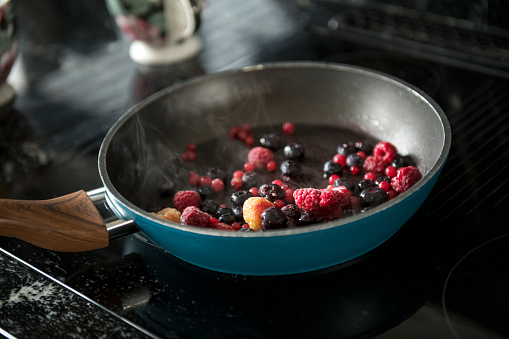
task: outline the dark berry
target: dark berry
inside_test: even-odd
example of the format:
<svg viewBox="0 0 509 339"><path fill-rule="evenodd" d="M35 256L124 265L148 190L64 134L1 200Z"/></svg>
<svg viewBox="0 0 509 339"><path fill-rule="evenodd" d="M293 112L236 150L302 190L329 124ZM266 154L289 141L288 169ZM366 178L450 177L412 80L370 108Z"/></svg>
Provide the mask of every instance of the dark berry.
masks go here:
<svg viewBox="0 0 509 339"><path fill-rule="evenodd" d="M323 169L324 175L328 177L334 174L341 175L343 167L339 164L334 162L333 160L329 160L324 164Z"/></svg>
<svg viewBox="0 0 509 339"><path fill-rule="evenodd" d="M218 217L221 215L228 214L233 214L233 210L230 207L226 206L221 206L216 210L215 214L217 218Z"/></svg>
<svg viewBox="0 0 509 339"><path fill-rule="evenodd" d="M245 188L249 188L258 186L259 180L258 174L255 172L247 172L242 175L242 181L244 185Z"/></svg>
<svg viewBox="0 0 509 339"><path fill-rule="evenodd" d="M338 187L343 186L349 190L350 191L352 191L353 190L355 186L354 185L351 181L345 178L339 178L334 181L333 186Z"/></svg>
<svg viewBox="0 0 509 339"><path fill-rule="evenodd" d="M281 210L275 207L270 207L261 213L262 228L265 230L284 228L287 226L288 221L286 217Z"/></svg>
<svg viewBox="0 0 509 339"><path fill-rule="evenodd" d="M286 145L284 149L284 154L286 158L296 160L302 160L304 157L305 152L303 146L299 144L295 143L291 143L291 144Z"/></svg>
<svg viewBox="0 0 509 339"><path fill-rule="evenodd" d="M235 208L237 206L242 207L245 201L246 200L251 197L253 197L253 195L250 191L246 190L241 190L233 193L232 194L230 199L232 203L232 204Z"/></svg>
<svg viewBox="0 0 509 339"><path fill-rule="evenodd" d="M211 215L215 215L218 208L219 208L219 204L217 201L210 199L202 201L200 208L202 211Z"/></svg>
<svg viewBox="0 0 509 339"><path fill-rule="evenodd" d="M211 178L212 179L218 178L222 180L223 182L227 182L228 178L228 174L227 171L220 167L214 166L215 167L210 167L207 171L207 172L206 176Z"/></svg>
<svg viewBox="0 0 509 339"><path fill-rule="evenodd" d="M308 211L302 211L302 212L298 220L298 225L303 226L312 224L316 222L316 216L312 213Z"/></svg>
<svg viewBox="0 0 509 339"><path fill-rule="evenodd" d="M300 175L301 171L301 167L299 162L295 160L286 160L282 162L280 166L281 172L285 175L289 177L294 177Z"/></svg>
<svg viewBox="0 0 509 339"><path fill-rule="evenodd" d="M260 144L263 146L272 150L276 150L280 148L281 146L281 137L278 135L274 133L267 133L269 134L264 134L260 139Z"/></svg>
<svg viewBox="0 0 509 339"><path fill-rule="evenodd" d="M346 156L349 154L357 152L357 149L354 144L350 143L344 143L338 146L337 148L337 152L338 154L342 154Z"/></svg>
<svg viewBox="0 0 509 339"><path fill-rule="evenodd" d="M349 168L350 167L356 166L360 168L363 166L364 162L364 158L360 155L357 153L352 153L346 156L346 164Z"/></svg>
<svg viewBox="0 0 509 339"><path fill-rule="evenodd" d="M293 228L297 226L298 226L297 220L292 218L287 218L287 226L285 227L289 228Z"/></svg>
<svg viewBox="0 0 509 339"><path fill-rule="evenodd" d="M358 151L361 151L367 154L370 154L372 151L374 146L370 143L365 141L356 141L354 145Z"/></svg>
<svg viewBox="0 0 509 339"><path fill-rule="evenodd" d="M298 220L301 214L301 211L299 207L295 204L288 204L281 208L281 211L287 216L285 217L291 218L295 220Z"/></svg>
<svg viewBox="0 0 509 339"><path fill-rule="evenodd" d="M197 188L197 192L198 192L202 200L207 198L215 193L213 189L210 185L202 185Z"/></svg>
<svg viewBox="0 0 509 339"><path fill-rule="evenodd" d="M234 216L234 211L230 208L226 206L222 206L217 209L217 210L215 214L217 219L220 223L223 223L230 224L236 221L235 214Z"/></svg>
<svg viewBox="0 0 509 339"><path fill-rule="evenodd" d="M357 185L359 189L360 193L361 192L366 189L374 187L377 187L377 184L371 180L369 179L361 179Z"/></svg>
<svg viewBox="0 0 509 339"><path fill-rule="evenodd" d="M232 208L234 216L235 216L236 220L236 221L240 222L244 222L243 213L243 207L241 206L237 206Z"/></svg>
<svg viewBox="0 0 509 339"><path fill-rule="evenodd" d="M396 168L406 167L411 166L415 166L415 161L409 156L397 156L395 160L392 162L392 166L393 166Z"/></svg>
<svg viewBox="0 0 509 339"><path fill-rule="evenodd" d="M381 176L377 178L375 182L376 182L377 186L378 185L383 181L385 181L389 183L390 185L391 181L391 178L388 176Z"/></svg>
<svg viewBox="0 0 509 339"><path fill-rule="evenodd" d="M374 207L379 205L388 200L387 193L382 189L378 187L373 187L363 190L359 195L361 207L365 209Z"/></svg>
<svg viewBox="0 0 509 339"><path fill-rule="evenodd" d="M273 202L276 200L285 198L284 197L284 191L281 187L281 186L274 184L263 184L259 189L258 195L267 199Z"/></svg>

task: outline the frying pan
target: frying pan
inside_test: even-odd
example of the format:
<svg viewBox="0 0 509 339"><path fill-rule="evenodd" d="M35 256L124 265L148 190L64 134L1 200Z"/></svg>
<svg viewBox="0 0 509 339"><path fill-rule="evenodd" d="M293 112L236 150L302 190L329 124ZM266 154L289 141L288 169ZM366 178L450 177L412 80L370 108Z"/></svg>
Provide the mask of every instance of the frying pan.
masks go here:
<svg viewBox="0 0 509 339"><path fill-rule="evenodd" d="M136 225L152 241L177 257L194 265L227 273L253 275L280 275L312 271L347 262L372 250L392 236L418 209L431 191L447 158L451 141L451 131L446 116L438 105L422 91L393 77L359 67L319 62L291 62L266 64L201 76L164 89L136 105L118 120L107 134L99 151L98 164L106 204L125 225ZM253 127L281 125L284 121L291 121L298 125L332 126L350 129L396 145L401 155L412 155L424 177L409 190L384 204L353 216L311 226L261 232L228 232L205 228L185 226L161 220L145 211L146 205L159 195L158 184L163 180L178 187L178 182L187 172L178 156L188 143L213 144L213 140L225 135L231 126L249 123ZM108 232L97 208L84 191L46 201L3 200L0 204L0 235L17 237L43 247L60 251L80 251L108 246ZM117 225L111 229L123 229Z"/></svg>

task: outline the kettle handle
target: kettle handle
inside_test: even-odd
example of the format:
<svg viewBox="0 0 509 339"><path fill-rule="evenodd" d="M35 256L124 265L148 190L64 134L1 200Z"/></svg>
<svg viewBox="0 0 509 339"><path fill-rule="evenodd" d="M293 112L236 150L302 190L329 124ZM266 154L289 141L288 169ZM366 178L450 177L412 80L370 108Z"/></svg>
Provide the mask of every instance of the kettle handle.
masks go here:
<svg viewBox="0 0 509 339"><path fill-rule="evenodd" d="M46 200L22 200L0 199L0 236L13 237L50 250L66 252L74 252L87 251L107 247L109 243L108 231L101 215L90 198L85 191L81 190L64 196Z"/></svg>

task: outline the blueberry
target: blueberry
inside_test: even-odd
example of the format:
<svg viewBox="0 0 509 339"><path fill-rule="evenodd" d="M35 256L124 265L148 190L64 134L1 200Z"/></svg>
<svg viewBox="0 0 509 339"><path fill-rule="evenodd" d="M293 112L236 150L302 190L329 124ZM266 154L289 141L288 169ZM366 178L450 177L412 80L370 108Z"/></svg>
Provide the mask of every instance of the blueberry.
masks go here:
<svg viewBox="0 0 509 339"><path fill-rule="evenodd" d="M341 175L342 173L342 169L343 169L341 165L331 160L330 160L326 162L323 167L323 171L326 176L330 176L334 174Z"/></svg>
<svg viewBox="0 0 509 339"><path fill-rule="evenodd" d="M241 206L237 206L232 208L234 216L235 216L236 220L236 221L240 222L244 222L243 213L243 207Z"/></svg>
<svg viewBox="0 0 509 339"><path fill-rule="evenodd" d="M351 181L345 178L339 178L334 181L333 186L337 187L342 186L343 186L349 190L351 191L353 190L355 186L351 183Z"/></svg>
<svg viewBox="0 0 509 339"><path fill-rule="evenodd" d="M281 163L280 168L281 172L285 175L289 177L294 177L300 175L301 171L301 167L299 162L295 160L286 160Z"/></svg>
<svg viewBox="0 0 509 339"><path fill-rule="evenodd" d="M226 206L223 206L218 208L215 214L218 221L222 223L231 224L236 221L236 217L235 217L233 209L230 208Z"/></svg>
<svg viewBox="0 0 509 339"><path fill-rule="evenodd" d="M369 154L372 153L373 149L374 146L369 142L365 141L356 141L354 145L358 151L361 151L365 153L365 154Z"/></svg>
<svg viewBox="0 0 509 339"><path fill-rule="evenodd" d="M371 180L367 179L363 179L359 181L358 186L360 192L361 190L361 192L366 189L374 187L377 187L376 183Z"/></svg>
<svg viewBox="0 0 509 339"><path fill-rule="evenodd" d="M202 201L200 208L202 211L211 215L215 215L217 210L219 207L219 203L214 200L210 199Z"/></svg>
<svg viewBox="0 0 509 339"><path fill-rule="evenodd" d="M238 206L242 207L244 203L248 198L253 197L253 195L250 191L244 190L240 190L233 193L232 194L230 199L234 207Z"/></svg>
<svg viewBox="0 0 509 339"><path fill-rule="evenodd" d="M285 217L291 218L295 220L298 220L301 215L301 211L299 207L295 204L287 204L281 208L281 211L287 216Z"/></svg>
<svg viewBox="0 0 509 339"><path fill-rule="evenodd" d="M264 230L284 228L287 226L288 221L285 215L276 207L270 207L263 211L261 215L262 227Z"/></svg>
<svg viewBox="0 0 509 339"><path fill-rule="evenodd" d="M354 153L358 150L357 149L354 144L350 143L344 143L338 146L337 148L337 152L338 154L342 154L346 156L349 154Z"/></svg>
<svg viewBox="0 0 509 339"><path fill-rule="evenodd" d="M415 166L415 161L409 156L400 156L398 155L396 159L391 165L395 167L396 168L411 166Z"/></svg>
<svg viewBox="0 0 509 339"><path fill-rule="evenodd" d="M233 214L233 212L232 208L225 206L221 206L216 210L215 215L217 217L221 216L219 215L229 214Z"/></svg>
<svg viewBox="0 0 509 339"><path fill-rule="evenodd" d="M207 198L215 193L211 186L209 185L202 185L197 188L197 192L199 193L202 200Z"/></svg>
<svg viewBox="0 0 509 339"><path fill-rule="evenodd" d="M274 133L267 133L269 134L264 134L260 139L260 144L263 146L272 150L276 150L280 148L281 146L281 137L278 135Z"/></svg>
<svg viewBox="0 0 509 339"><path fill-rule="evenodd" d="M361 207L365 209L374 207L379 205L388 200L387 193L382 189L378 187L373 187L363 190L359 195Z"/></svg>
<svg viewBox="0 0 509 339"><path fill-rule="evenodd" d="M261 186L260 185L259 191L258 193L260 197L263 197L273 202L276 200L285 198L284 197L284 191L279 185L275 184L265 184Z"/></svg>
<svg viewBox="0 0 509 339"><path fill-rule="evenodd" d="M220 167L215 166L213 167L208 168L206 176L210 177L212 179L218 178L222 180L223 182L227 182L228 176L228 175L227 171Z"/></svg>
<svg viewBox="0 0 509 339"><path fill-rule="evenodd" d="M356 153L352 153L346 156L346 164L348 167L352 167L355 166L361 169L364 163L364 159L358 154Z"/></svg>
<svg viewBox="0 0 509 339"><path fill-rule="evenodd" d="M304 157L305 152L303 146L299 144L295 143L291 143L291 144L286 145L284 149L284 154L286 158L296 160L302 160Z"/></svg>
<svg viewBox="0 0 509 339"><path fill-rule="evenodd" d="M242 181L245 187L248 188L254 187L258 186L259 178L258 179L258 174L254 172L245 172L242 177Z"/></svg>
<svg viewBox="0 0 509 339"><path fill-rule="evenodd" d="M303 226L312 224L316 222L316 216L312 213L308 211L302 211L302 212L298 220L298 225Z"/></svg>

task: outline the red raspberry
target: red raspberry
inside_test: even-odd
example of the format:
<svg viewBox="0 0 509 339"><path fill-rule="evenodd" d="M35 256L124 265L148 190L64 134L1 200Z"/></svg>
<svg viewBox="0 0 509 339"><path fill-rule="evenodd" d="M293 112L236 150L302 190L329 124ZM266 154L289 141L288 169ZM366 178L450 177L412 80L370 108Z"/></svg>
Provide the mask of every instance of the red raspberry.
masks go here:
<svg viewBox="0 0 509 339"><path fill-rule="evenodd" d="M202 211L197 207L193 206L188 206L182 213L180 220L181 224L185 225L201 227L211 227L210 221L211 217L209 214Z"/></svg>
<svg viewBox="0 0 509 339"><path fill-rule="evenodd" d="M293 194L294 199L296 204L302 209L311 213L316 214L320 207L320 198L321 192L319 189L311 188L301 188L295 190Z"/></svg>
<svg viewBox="0 0 509 339"><path fill-rule="evenodd" d="M199 207L201 200L200 196L197 192L193 191L178 191L175 195L173 199L174 207L181 212L185 210L187 207L192 206Z"/></svg>
<svg viewBox="0 0 509 339"><path fill-rule="evenodd" d="M388 142L383 142L383 141L376 144L373 150L373 154L375 157L379 157L383 159L384 163L387 165L391 163L396 159L397 155L397 150L395 146Z"/></svg>
<svg viewBox="0 0 509 339"><path fill-rule="evenodd" d="M384 173L385 168L385 164L383 159L379 157L372 156L368 156L365 160L362 168L363 172L372 172L379 175Z"/></svg>
<svg viewBox="0 0 509 339"><path fill-rule="evenodd" d="M402 167L397 170L397 175L391 179L391 186L396 192L400 194L404 192L414 185L422 178L422 174L420 172L417 167L411 166L406 167Z"/></svg>
<svg viewBox="0 0 509 339"><path fill-rule="evenodd" d="M261 169L266 167L269 162L269 161L273 160L274 155L273 155L272 151L267 148L260 146L251 149L248 154L248 162L254 165L256 168Z"/></svg>
<svg viewBox="0 0 509 339"><path fill-rule="evenodd" d="M319 211L316 216L318 220L332 220L338 218L342 216L342 211L341 202L343 198L343 194L339 191L333 190L328 190L326 189L321 191L320 200L320 207Z"/></svg>

